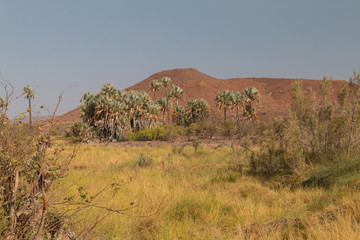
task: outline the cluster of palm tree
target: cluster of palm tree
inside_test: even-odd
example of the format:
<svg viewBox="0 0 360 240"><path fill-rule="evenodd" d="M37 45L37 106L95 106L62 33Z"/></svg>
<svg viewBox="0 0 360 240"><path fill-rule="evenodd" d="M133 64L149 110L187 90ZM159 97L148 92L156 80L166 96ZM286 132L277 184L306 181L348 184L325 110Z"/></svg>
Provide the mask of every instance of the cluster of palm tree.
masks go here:
<svg viewBox="0 0 360 240"><path fill-rule="evenodd" d="M239 121L239 109L243 108L243 114L245 118L250 118L256 117L256 110L253 105L254 102L260 102L260 95L258 89L250 87L245 89L242 93L236 91L232 92L228 90L223 90L218 93L215 98L216 106L224 109L224 121L228 120L227 119L227 111L231 109L236 109L236 121Z"/></svg>
<svg viewBox="0 0 360 240"><path fill-rule="evenodd" d="M170 123L170 116L172 104L172 100L176 100L176 106L173 112L173 120L179 116L184 120L178 121L172 120L185 125L185 118L187 122L194 122L205 118L208 114L209 110L209 106L206 101L201 99L195 100L190 100L185 108L179 105L178 101L184 95L184 91L179 86L173 86L170 78L164 76L161 81L153 80L149 85L149 92L154 92L154 99L152 100L148 93L136 91L132 90L128 91L116 89L113 85L109 83L104 85L99 93L95 94L85 93L81 100L81 107L83 114L83 120L91 126L96 128L103 137L107 139L121 139L124 133L129 130L136 131L146 128L152 128L156 126L158 122L158 114L163 113L163 122L165 122L165 114L167 114L167 122ZM165 88L165 97L161 98L156 101L156 94L161 88ZM183 115L179 115L180 111Z"/></svg>
<svg viewBox="0 0 360 240"><path fill-rule="evenodd" d="M130 128L134 131L148 127L152 127L156 125L159 111L158 105L154 103L146 92L140 92L132 90L130 91L115 89L113 85L108 83L103 86L99 94L95 94L85 93L81 100L81 107L83 114L83 119L90 124L90 126L96 127L103 134L105 138L112 139L119 139L125 130Z"/></svg>
<svg viewBox="0 0 360 240"><path fill-rule="evenodd" d="M163 77L160 81L156 80L156 79L150 82L149 87L149 92L154 92L154 101L156 101L156 92L161 90L160 89L163 87L165 91L165 98L161 98L157 100L157 104L158 104L164 117L166 112L167 114L167 122L170 123L170 108L172 105L172 100L173 98L176 102L176 107L178 107L178 102L180 98L184 95L184 91L178 86L173 86L171 78L167 77Z"/></svg>
<svg viewBox="0 0 360 240"><path fill-rule="evenodd" d="M174 124L179 125L187 125L187 126L193 123L205 120L209 117L210 109L209 105L206 100L202 99L193 99L188 101L186 106L184 107L179 105L174 108L173 113L173 117L172 119Z"/></svg>
<svg viewBox="0 0 360 240"><path fill-rule="evenodd" d="M184 96L184 92L179 86L173 86L171 78L165 77L160 80L152 80L149 85L149 91L154 93L153 100L148 93L131 90L127 91L117 89L110 83L104 85L99 93L95 94L85 93L81 100L81 106L84 121L89 123L89 125L96 128L106 139L121 139L124 133L129 130L136 131L146 128L152 128L156 126L158 122L158 117L161 112L163 116L163 121L165 124L165 113L167 116L167 123L170 123L170 115L172 112L172 123L179 125L189 125L192 123L204 120L208 117L210 112L209 104L203 99L195 99L189 100L185 106L179 105L179 100ZM251 118L255 116L254 102L259 102L260 98L260 94L256 88L246 88L243 93L235 92L231 92L227 90L220 91L216 97L216 106L224 108L224 121L227 117L227 111L230 109L236 109L236 119L239 120L239 110L243 109L244 116ZM26 96L29 100L29 106L33 95L31 89L23 89L27 94ZM165 97L156 100L156 93L164 88ZM175 106L172 110L173 101L177 101Z"/></svg>
<svg viewBox="0 0 360 240"><path fill-rule="evenodd" d="M160 111L163 115L163 120L165 123L165 112L167 115L167 123L170 123L170 116L171 108L173 104L172 101L177 102L172 112L172 122L178 125L188 125L194 122L200 121L206 119L209 115L209 106L207 102L203 99L197 99L189 100L185 107L179 105L179 101L184 95L183 89L178 86L174 86L171 79L168 77L163 77L160 81L156 80L151 81L149 85L149 92L154 92L154 100L156 100L156 92L159 91L163 86L164 90L165 97L157 100L157 104L159 105Z"/></svg>

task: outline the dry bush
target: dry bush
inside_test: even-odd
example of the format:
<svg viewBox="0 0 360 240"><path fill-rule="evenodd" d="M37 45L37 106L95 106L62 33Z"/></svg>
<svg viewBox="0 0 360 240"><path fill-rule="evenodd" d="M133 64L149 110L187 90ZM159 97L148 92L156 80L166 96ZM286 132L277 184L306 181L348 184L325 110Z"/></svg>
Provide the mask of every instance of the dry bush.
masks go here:
<svg viewBox="0 0 360 240"><path fill-rule="evenodd" d="M292 91L293 103L288 117L276 119L259 135L256 143L260 145L260 151L253 152L252 157L253 172L261 172L269 174L276 173L294 173L299 175L310 166L315 163L322 163L341 159L345 156L357 154L360 148L360 89L359 85L360 75L355 73L353 78L344 85L343 89L338 96L339 104L329 100L332 89L332 81L325 76L321 86L321 93L318 98L311 89L304 91L301 81L295 82L292 87Z"/></svg>

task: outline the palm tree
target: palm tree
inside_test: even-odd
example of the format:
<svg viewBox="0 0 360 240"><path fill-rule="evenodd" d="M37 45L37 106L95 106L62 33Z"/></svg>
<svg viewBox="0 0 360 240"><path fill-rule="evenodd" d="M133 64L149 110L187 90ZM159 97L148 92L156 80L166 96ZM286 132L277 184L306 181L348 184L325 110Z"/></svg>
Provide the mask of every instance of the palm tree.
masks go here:
<svg viewBox="0 0 360 240"><path fill-rule="evenodd" d="M132 122L131 127L132 125L133 130L136 130L136 116L137 112L140 107L141 103L141 100L139 96L137 91L131 90L132 91L128 91L127 98L127 105L129 117L130 118Z"/></svg>
<svg viewBox="0 0 360 240"><path fill-rule="evenodd" d="M161 79L162 85L165 89L166 103L166 109L168 117L168 123L170 123L170 117L169 106L169 102L168 87L172 85L172 81L171 78L167 77L165 77Z"/></svg>
<svg viewBox="0 0 360 240"><path fill-rule="evenodd" d="M154 92L154 96L153 100L156 101L156 91L160 90L162 86L162 83L155 79L156 80L151 81L149 84L149 92Z"/></svg>
<svg viewBox="0 0 360 240"><path fill-rule="evenodd" d="M202 99L191 99L193 100L189 100L186 107L186 112L188 123L189 124L199 121L205 120L209 115L209 106L206 100Z"/></svg>
<svg viewBox="0 0 360 240"><path fill-rule="evenodd" d="M149 124L148 124L151 129L157 125L159 110L160 111L159 105L153 102L152 101L148 109L146 117L148 121Z"/></svg>
<svg viewBox="0 0 360 240"><path fill-rule="evenodd" d="M167 99L165 98L161 98L157 100L157 105L158 103L160 112L164 113L163 114L163 122L165 122L165 113L167 110Z"/></svg>
<svg viewBox="0 0 360 240"><path fill-rule="evenodd" d="M145 92L137 92L138 96L138 106L136 114L137 122L140 130L146 127L147 121L148 120L147 118L148 114L151 109L151 103L152 105L151 97Z"/></svg>
<svg viewBox="0 0 360 240"><path fill-rule="evenodd" d="M231 107L232 105L232 95L230 91L228 90L223 90L219 92L218 93L215 100L216 102L216 106L217 106L221 109L222 106L224 109L224 121L226 121L226 117L227 109Z"/></svg>
<svg viewBox="0 0 360 240"><path fill-rule="evenodd" d="M171 106L171 99L162 98L158 100L159 105L153 102L148 93L144 92L140 92L132 90L128 91L115 89L111 84L105 84L101 89L100 93L96 94L85 93L80 101L82 102L81 107L83 114L83 120L88 122L91 127L99 128L103 136L109 140L114 139L120 139L125 131L130 128L134 131L140 130L146 127L155 127L160 109L160 107L165 119L165 112L167 112L168 106Z"/></svg>
<svg viewBox="0 0 360 240"><path fill-rule="evenodd" d="M173 123L176 123L174 124L181 126L179 125L184 125L186 120L185 113L185 108L182 106L176 106L173 111L173 115L172 119Z"/></svg>
<svg viewBox="0 0 360 240"><path fill-rule="evenodd" d="M109 98L114 98L115 94L117 93L117 89L114 88L113 84L109 83L105 83L107 84L104 84L101 90L100 95L105 95L111 97Z"/></svg>
<svg viewBox="0 0 360 240"><path fill-rule="evenodd" d="M231 94L232 100L232 104L233 102L232 108L235 108L236 110L236 121L239 121L239 116L238 112L239 108L244 106L245 102L245 98L244 94L242 94L238 92L232 92Z"/></svg>
<svg viewBox="0 0 360 240"><path fill-rule="evenodd" d="M29 85L23 88L23 94L24 94L26 99L28 99L29 105L28 111L29 113L29 125L31 129L32 125L32 112L31 99L34 99L34 95L35 93L34 89L32 89Z"/></svg>
<svg viewBox="0 0 360 240"><path fill-rule="evenodd" d="M255 116L256 116L256 110L252 105L253 102L255 102L259 103L261 97L259 92L257 88L249 87L244 90L245 100L245 109L244 113L245 117L247 117L251 118Z"/></svg>
<svg viewBox="0 0 360 240"><path fill-rule="evenodd" d="M178 86L174 86L171 90L169 95L176 100L176 108L178 105L178 101L184 94L184 93L183 89Z"/></svg>

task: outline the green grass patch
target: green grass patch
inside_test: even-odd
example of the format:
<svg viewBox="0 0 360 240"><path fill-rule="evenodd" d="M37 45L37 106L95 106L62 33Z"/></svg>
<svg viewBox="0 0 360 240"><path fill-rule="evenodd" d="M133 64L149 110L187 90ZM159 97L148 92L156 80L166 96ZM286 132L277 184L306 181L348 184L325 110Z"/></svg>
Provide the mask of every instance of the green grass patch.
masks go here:
<svg viewBox="0 0 360 240"><path fill-rule="evenodd" d="M314 168L311 172L310 178L303 184L306 186L310 186L314 187L315 186L328 188L332 186L344 186L356 188L358 189L360 186L360 156L349 158L338 161L331 164L325 165L321 165Z"/></svg>

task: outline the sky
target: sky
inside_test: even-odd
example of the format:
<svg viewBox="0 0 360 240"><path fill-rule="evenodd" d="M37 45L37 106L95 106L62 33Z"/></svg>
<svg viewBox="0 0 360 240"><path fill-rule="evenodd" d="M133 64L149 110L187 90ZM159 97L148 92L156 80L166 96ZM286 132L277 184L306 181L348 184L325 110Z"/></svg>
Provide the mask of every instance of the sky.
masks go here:
<svg viewBox="0 0 360 240"><path fill-rule="evenodd" d="M86 92L98 92L103 84L110 82L117 88L126 88L160 71L178 68L195 68L211 76L223 79L237 77L261 77L321 79L325 75L338 79L348 80L352 75L353 70L360 71L360 23L359 16L360 0L175 0L52 0L0 0L0 72L2 77L11 82L15 89L15 95L21 94L23 87L29 85L35 89L34 111L39 111L41 105L45 105L50 111L54 110L60 93L65 90L58 114L63 114L79 106L82 95ZM27 109L27 101L21 97L12 104L10 114L14 115ZM4 95L4 90L0 89L0 97Z"/></svg>

